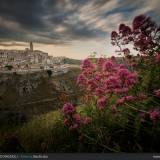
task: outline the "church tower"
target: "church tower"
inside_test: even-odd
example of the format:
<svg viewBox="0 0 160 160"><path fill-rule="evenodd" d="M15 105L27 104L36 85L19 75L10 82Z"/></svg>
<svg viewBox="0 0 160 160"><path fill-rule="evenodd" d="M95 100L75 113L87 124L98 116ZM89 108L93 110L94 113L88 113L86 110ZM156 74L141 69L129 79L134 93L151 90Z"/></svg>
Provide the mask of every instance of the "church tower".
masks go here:
<svg viewBox="0 0 160 160"><path fill-rule="evenodd" d="M33 44L34 43L30 42L30 51L33 51Z"/></svg>

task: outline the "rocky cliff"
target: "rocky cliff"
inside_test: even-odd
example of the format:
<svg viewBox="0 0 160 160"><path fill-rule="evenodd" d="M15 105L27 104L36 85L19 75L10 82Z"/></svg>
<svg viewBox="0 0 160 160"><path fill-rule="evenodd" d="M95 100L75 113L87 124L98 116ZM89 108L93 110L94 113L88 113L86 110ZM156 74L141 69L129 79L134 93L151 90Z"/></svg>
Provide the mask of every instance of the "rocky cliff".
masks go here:
<svg viewBox="0 0 160 160"><path fill-rule="evenodd" d="M66 101L71 101L74 103L78 103L79 98L81 94L78 87L76 85L76 78L79 72L79 68L71 68L65 73L61 73L50 77L46 71L37 72L31 73L20 74L14 73L1 73L0 78L0 122L4 123L4 121L10 122L14 121L18 123L21 121L26 121L27 119L40 114L45 113L58 108L62 106Z"/></svg>

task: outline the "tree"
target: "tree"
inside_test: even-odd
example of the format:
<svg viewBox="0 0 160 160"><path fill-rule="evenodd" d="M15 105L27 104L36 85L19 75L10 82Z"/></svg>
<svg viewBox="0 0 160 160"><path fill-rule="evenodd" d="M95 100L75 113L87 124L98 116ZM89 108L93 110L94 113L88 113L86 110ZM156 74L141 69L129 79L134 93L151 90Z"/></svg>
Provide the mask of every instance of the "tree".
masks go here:
<svg viewBox="0 0 160 160"><path fill-rule="evenodd" d="M47 70L47 71L49 78L51 77L52 73L52 71L51 70Z"/></svg>
<svg viewBox="0 0 160 160"><path fill-rule="evenodd" d="M11 65L7 65L4 67L8 69L6 70L12 70L13 68L13 66Z"/></svg>

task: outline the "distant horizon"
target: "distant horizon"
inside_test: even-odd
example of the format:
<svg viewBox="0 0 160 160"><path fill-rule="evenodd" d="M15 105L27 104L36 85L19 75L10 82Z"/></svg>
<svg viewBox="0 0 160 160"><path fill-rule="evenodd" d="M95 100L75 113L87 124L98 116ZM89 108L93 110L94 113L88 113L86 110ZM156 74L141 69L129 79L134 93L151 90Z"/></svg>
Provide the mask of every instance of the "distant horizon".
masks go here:
<svg viewBox="0 0 160 160"><path fill-rule="evenodd" d="M75 55L69 54L64 54L62 53L58 54L54 54L54 46L55 48L56 46L56 48L60 46L48 45L47 46L42 44L33 42L34 48L34 50L39 50L45 52L54 57L64 57L80 60L82 60L88 57L95 52L96 52L98 57L100 57L102 55L106 55L108 54L103 54L103 53L101 54L93 50L92 49L89 53L88 51L88 56L87 54L83 57L76 57ZM29 42L24 43L22 42L16 42L17 46L16 45L14 46L10 46L8 45L4 46L0 46L0 49L13 50L26 50L24 49L29 48ZM117 55L114 53L110 55L109 56L109 53L107 57L110 57L112 55ZM115 49L113 46L113 53ZM51 49L49 48L53 48L53 50L49 50ZM112 47L111 44L110 47ZM64 46L67 47L69 46ZM51 51L52 51L53 51L52 53ZM24 45L21 45L22 44Z"/></svg>
<svg viewBox="0 0 160 160"><path fill-rule="evenodd" d="M70 58L79 59L83 59L87 57L95 51L98 55L114 56L118 55L115 52L116 48L110 44L110 35L113 30L118 30L119 24L123 23L131 25L131 23L134 17L140 14L144 14L151 17L154 20L158 22L160 21L160 17L157 15L160 15L160 4L158 0L135 0L131 2L130 0L95 0L91 1L87 0L79 0L75 1L71 0L46 0L32 1L32 3L27 0L0 0L0 49L23 49L27 47L29 41L33 41L35 49L44 51L53 56L64 56Z"/></svg>

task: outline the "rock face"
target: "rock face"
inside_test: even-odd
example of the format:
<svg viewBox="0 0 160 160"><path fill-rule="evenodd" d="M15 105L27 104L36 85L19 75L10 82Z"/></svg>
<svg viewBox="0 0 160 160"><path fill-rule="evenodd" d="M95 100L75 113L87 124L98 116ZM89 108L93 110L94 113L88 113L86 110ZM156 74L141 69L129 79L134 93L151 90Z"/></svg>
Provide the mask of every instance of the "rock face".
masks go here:
<svg viewBox="0 0 160 160"><path fill-rule="evenodd" d="M0 92L1 102L1 106L6 105L4 106L19 104L23 103L23 99L25 102L25 98L28 96L32 95L32 94L37 87L42 83L45 78L47 78L47 74L44 72L36 72L34 73L19 74L15 73L7 73L1 74L0 79Z"/></svg>
<svg viewBox="0 0 160 160"><path fill-rule="evenodd" d="M49 77L46 71L37 72L24 74L10 73L5 73L0 75L0 122L10 119L14 121L25 121L30 118L34 115L45 113L58 108L62 106L66 101L70 101L74 103L78 103L79 98L81 94L78 87L76 85L76 78L80 70L76 68L70 68L67 73L63 73L55 75Z"/></svg>
<svg viewBox="0 0 160 160"><path fill-rule="evenodd" d="M41 77L37 77L33 76L35 77L31 77L31 79L27 78L25 79L21 79L20 81L16 86L16 88L19 93L19 95L20 97L25 95L26 94L31 94L32 91L37 88L40 83L40 79L39 78Z"/></svg>

